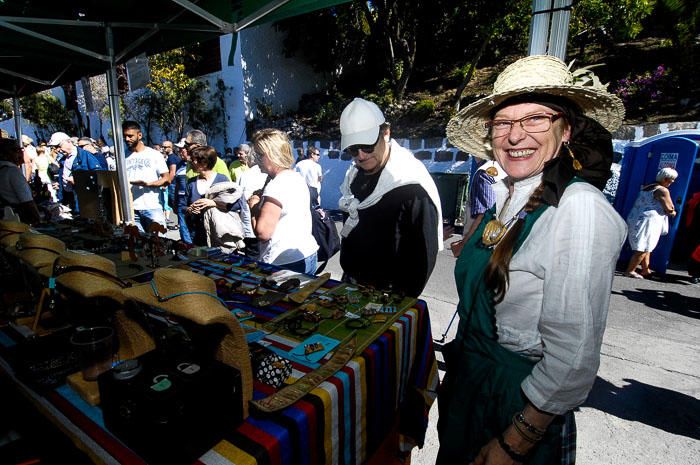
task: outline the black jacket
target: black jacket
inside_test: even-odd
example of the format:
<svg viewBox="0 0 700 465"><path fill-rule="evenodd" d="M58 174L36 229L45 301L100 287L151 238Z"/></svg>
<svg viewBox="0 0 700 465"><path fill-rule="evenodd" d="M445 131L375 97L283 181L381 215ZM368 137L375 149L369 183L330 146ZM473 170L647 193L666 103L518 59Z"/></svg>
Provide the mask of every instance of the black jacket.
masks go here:
<svg viewBox="0 0 700 465"><path fill-rule="evenodd" d="M403 293L408 296L417 297L422 292L435 265L438 248L437 227L438 217L436 208L426 191L419 184L401 186L387 193L379 202L368 208L358 210L359 222L353 229L348 236L342 239L340 262L346 276L355 280L359 283ZM359 199L367 196L359 196L355 194Z"/></svg>

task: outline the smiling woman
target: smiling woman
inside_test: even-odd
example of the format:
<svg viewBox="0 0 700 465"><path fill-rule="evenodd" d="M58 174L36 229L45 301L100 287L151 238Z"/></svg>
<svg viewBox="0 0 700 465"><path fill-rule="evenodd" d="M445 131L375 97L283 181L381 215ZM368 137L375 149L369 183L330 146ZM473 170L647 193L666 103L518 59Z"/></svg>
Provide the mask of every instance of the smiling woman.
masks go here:
<svg viewBox="0 0 700 465"><path fill-rule="evenodd" d="M442 350L448 367L440 394L438 430L441 444L437 463L511 464L515 463L536 464L573 463L575 428L572 410L584 401L596 375L616 260L625 237L625 224L599 191L607 180L613 152L610 132L620 125L624 112L621 102L603 88L578 86L569 68L554 56L531 56L512 63L496 80L492 94L463 109L448 123L447 134L452 144L481 158L497 160L508 176L493 185L497 200L463 248L454 271L460 298L460 325L455 340Z"/></svg>

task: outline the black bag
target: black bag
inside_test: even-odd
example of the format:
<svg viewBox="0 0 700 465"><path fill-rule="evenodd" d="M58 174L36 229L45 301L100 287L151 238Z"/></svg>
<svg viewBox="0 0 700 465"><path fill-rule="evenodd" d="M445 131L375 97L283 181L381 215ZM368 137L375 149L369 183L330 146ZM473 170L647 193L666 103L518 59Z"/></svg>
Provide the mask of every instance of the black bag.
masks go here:
<svg viewBox="0 0 700 465"><path fill-rule="evenodd" d="M323 209L315 209L311 208L312 222L312 233L319 246L317 253L317 258L318 262L323 262L327 261L340 250L340 239L335 224Z"/></svg>

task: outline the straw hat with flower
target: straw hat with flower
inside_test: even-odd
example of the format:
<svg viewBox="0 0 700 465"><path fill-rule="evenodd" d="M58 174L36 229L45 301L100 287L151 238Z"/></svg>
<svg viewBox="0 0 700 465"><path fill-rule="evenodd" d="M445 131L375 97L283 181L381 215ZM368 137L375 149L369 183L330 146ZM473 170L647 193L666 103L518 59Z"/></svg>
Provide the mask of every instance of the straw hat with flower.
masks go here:
<svg viewBox="0 0 700 465"><path fill-rule="evenodd" d="M241 371L244 417L248 412L248 403L252 398L252 370L250 356L245 334L238 321L217 295L215 282L209 277L181 269L161 268L156 270L152 279L149 283L128 288L123 290L124 295L128 298L168 312L201 325L222 324L228 328L229 332L222 340L217 350L216 359Z"/></svg>
<svg viewBox="0 0 700 465"><path fill-rule="evenodd" d="M490 119L492 111L502 103L510 98L530 94L545 94L565 98L578 106L582 114L598 122L607 130L612 132L621 126L625 112L622 101L616 96L608 92L603 84L589 71L582 75L586 79L578 79L579 73L571 71L563 61L553 56L534 55L520 59L505 68L496 80L491 94L471 104L462 110L449 121L446 130L449 141L455 146L480 158L493 159L488 138L488 132L485 128L485 123Z"/></svg>
<svg viewBox="0 0 700 465"><path fill-rule="evenodd" d="M21 234L29 231L29 226L25 223L10 221L0 220L0 246L5 247L15 246Z"/></svg>
<svg viewBox="0 0 700 465"><path fill-rule="evenodd" d="M15 246L10 246L6 248L6 252L19 258L24 262L37 269L53 264L58 255L64 252L66 249L64 242L51 236L30 232L26 232L21 234Z"/></svg>
<svg viewBox="0 0 700 465"><path fill-rule="evenodd" d="M103 296L111 298L121 303L126 299L121 289L128 286L117 277L116 266L114 262L104 257L88 252L67 250L55 259L54 263L39 269L39 273L45 277L55 277L57 283L86 298L90 298Z"/></svg>

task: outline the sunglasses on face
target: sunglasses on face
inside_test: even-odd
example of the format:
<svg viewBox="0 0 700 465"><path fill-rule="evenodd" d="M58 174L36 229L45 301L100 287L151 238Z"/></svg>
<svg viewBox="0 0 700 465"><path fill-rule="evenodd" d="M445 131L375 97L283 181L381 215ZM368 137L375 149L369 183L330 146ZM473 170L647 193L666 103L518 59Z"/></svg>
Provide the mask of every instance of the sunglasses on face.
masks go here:
<svg viewBox="0 0 700 465"><path fill-rule="evenodd" d="M381 137L381 132L379 136L375 143L371 145L353 145L345 149L347 153L354 157L358 156L360 150L361 151L366 154L370 154L374 152L377 144L378 144Z"/></svg>

